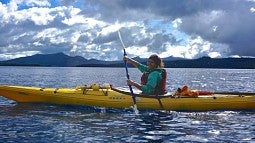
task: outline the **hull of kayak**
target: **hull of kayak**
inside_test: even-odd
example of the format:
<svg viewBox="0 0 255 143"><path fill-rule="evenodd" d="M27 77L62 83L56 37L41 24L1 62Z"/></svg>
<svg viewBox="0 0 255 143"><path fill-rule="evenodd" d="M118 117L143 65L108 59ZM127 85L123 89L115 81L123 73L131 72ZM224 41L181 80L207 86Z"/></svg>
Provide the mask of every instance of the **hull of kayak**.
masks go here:
<svg viewBox="0 0 255 143"><path fill-rule="evenodd" d="M0 96L2 96L15 101L19 103L42 103L55 104L74 105L95 106L113 108L130 108L133 104L130 94L111 89L96 89L98 90L88 89L84 90L80 89L64 88L57 89L51 88L47 88L43 89L38 87L10 86L4 85L0 85ZM244 94L223 93L221 94L203 95L195 98L189 97L181 97L177 98L172 96L140 96L138 95L136 96L137 106L138 109L148 109L165 110L188 111L197 111L220 110L255 110L255 95L251 94Z"/></svg>

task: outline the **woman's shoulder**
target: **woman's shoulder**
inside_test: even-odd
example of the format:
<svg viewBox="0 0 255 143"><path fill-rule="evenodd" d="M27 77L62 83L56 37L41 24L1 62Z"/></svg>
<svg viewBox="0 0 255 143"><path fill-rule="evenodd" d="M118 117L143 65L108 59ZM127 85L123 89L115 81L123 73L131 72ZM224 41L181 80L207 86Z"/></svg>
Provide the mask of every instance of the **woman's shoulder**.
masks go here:
<svg viewBox="0 0 255 143"><path fill-rule="evenodd" d="M154 72L161 73L167 71L163 68L157 68L151 71Z"/></svg>
<svg viewBox="0 0 255 143"><path fill-rule="evenodd" d="M162 75L166 75L166 70L162 68L157 68L159 69L155 69L152 71L151 72L152 75L162 77Z"/></svg>
<svg viewBox="0 0 255 143"><path fill-rule="evenodd" d="M154 75L161 75L162 74L162 70L160 69L155 69L150 72L150 73Z"/></svg>

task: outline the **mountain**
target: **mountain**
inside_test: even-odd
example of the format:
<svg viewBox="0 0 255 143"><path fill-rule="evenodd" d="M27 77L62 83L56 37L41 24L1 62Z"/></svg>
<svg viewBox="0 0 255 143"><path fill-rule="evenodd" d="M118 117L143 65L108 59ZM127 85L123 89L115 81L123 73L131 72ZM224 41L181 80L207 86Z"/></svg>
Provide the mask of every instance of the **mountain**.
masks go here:
<svg viewBox="0 0 255 143"><path fill-rule="evenodd" d="M5 61L1 61L0 64L0 66L43 66L63 67L67 67L84 66L94 67L97 66L106 66L110 64L122 63L122 61L103 61L94 59L90 59L88 60L83 57L79 56L74 56L74 57L66 55L63 53L58 53L54 54L38 54L31 56L23 57Z"/></svg>
<svg viewBox="0 0 255 143"><path fill-rule="evenodd" d="M15 64L20 65L24 64L25 65L30 65L47 66L55 66L59 67L64 66L62 67L69 66L74 66L82 64L88 61L84 58L80 56L71 57L62 53L57 53L55 54L48 54L42 55L44 54L38 54L31 56L18 58L10 60L5 61L4 63L6 64L10 64L15 65Z"/></svg>
<svg viewBox="0 0 255 143"><path fill-rule="evenodd" d="M123 61L105 61L93 59L88 60L80 56L71 57L71 56L66 55L63 53L58 53L54 54L38 54L31 56L18 58L10 60L0 62L0 66L44 66L67 67L73 67L77 66L82 67L123 67ZM163 58L164 63L166 68L214 68L237 69L255 69L255 58L216 58L204 57L197 59L187 59L171 57L167 57L169 58ZM133 58L142 63L146 64L147 59L138 57ZM129 64L128 67L133 67L133 66Z"/></svg>
<svg viewBox="0 0 255 143"><path fill-rule="evenodd" d="M176 68L214 68L233 69L255 69L255 58L219 58L201 57L203 58L188 60L183 60L169 61L165 63L165 66L171 68L169 67Z"/></svg>

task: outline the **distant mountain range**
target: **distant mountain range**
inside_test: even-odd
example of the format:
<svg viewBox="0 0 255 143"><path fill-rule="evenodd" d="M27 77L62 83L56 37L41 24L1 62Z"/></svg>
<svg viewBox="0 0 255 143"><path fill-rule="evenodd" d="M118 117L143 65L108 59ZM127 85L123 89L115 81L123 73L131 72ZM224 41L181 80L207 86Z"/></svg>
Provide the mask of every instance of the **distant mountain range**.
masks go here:
<svg viewBox="0 0 255 143"><path fill-rule="evenodd" d="M31 56L18 58L10 60L4 61L0 61L0 66L43 66L64 67L123 67L123 61L107 61L92 59L89 60L79 56L72 57L64 54L65 53L57 53L55 54L38 54ZM187 59L171 57L167 57L169 58L163 58L164 63L166 68L214 68L237 69L255 69L255 58L216 58L204 57L197 59ZM138 57L133 58L142 63L146 64L147 59L142 58Z"/></svg>

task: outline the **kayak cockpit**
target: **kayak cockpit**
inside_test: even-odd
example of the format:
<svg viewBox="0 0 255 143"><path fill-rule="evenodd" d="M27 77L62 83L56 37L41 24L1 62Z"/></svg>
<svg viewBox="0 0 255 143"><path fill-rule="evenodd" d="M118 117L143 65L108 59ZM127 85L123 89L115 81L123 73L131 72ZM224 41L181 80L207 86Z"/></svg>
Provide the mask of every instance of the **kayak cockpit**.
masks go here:
<svg viewBox="0 0 255 143"><path fill-rule="evenodd" d="M139 90L133 89L134 95L138 97L153 98L165 98L174 97L172 93L170 92L165 93L167 94L159 95L153 95L141 94L143 93ZM116 87L112 88L114 87L110 88L114 91L124 94L131 95L130 90L128 88L122 87Z"/></svg>

